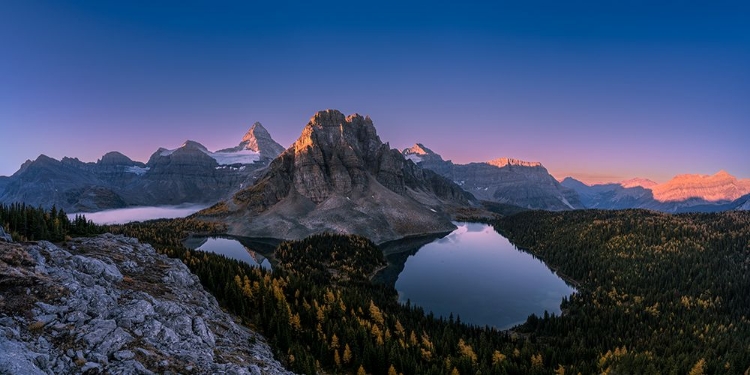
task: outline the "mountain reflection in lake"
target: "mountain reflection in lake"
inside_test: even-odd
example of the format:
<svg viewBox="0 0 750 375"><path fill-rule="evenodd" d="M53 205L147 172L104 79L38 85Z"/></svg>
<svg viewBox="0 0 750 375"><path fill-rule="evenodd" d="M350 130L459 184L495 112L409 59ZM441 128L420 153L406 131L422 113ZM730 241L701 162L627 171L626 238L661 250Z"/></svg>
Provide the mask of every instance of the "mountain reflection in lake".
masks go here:
<svg viewBox="0 0 750 375"><path fill-rule="evenodd" d="M259 239L241 238L219 237L207 237L197 236L188 238L183 243L187 248L220 254L230 258L245 262L253 266L259 266L268 270L272 269L272 264L268 258L279 241L272 239Z"/></svg>
<svg viewBox="0 0 750 375"><path fill-rule="evenodd" d="M459 316L463 322L482 326L487 325L505 329L524 322L530 314L543 315L544 311L559 314L561 298L576 292L543 263L529 254L518 250L505 238L500 235L489 225L473 223L455 223L459 228L446 236L428 243L415 251L394 253L384 249L393 270L403 267L395 282L399 295L399 301L403 303L408 301L440 316L447 317L451 314ZM388 283L390 276L379 279Z"/></svg>

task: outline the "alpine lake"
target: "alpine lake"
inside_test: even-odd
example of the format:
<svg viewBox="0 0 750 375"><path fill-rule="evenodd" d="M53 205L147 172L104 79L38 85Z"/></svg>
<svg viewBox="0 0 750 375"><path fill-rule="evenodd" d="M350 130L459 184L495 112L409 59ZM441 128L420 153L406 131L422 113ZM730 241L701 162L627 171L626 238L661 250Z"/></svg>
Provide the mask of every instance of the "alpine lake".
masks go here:
<svg viewBox="0 0 750 375"><path fill-rule="evenodd" d="M563 298L577 292L540 260L525 252L519 250L488 224L456 222L457 229L448 234L417 237L385 243L380 245L389 264L375 276L372 281L393 285L398 292L399 302L423 307L425 312L446 318L452 317L468 324L506 329L525 322L529 315L560 314L560 304ZM280 240L237 237L189 237L184 243L188 248L212 252L268 269L273 267L273 250Z"/></svg>

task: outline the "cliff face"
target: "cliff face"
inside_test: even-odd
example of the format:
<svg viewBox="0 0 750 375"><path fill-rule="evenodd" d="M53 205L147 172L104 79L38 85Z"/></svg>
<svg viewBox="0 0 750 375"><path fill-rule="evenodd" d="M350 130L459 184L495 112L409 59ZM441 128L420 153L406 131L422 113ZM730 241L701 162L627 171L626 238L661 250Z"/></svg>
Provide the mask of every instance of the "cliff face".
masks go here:
<svg viewBox="0 0 750 375"><path fill-rule="evenodd" d="M0 296L0 373L24 374L97 373L139 374L171 372L192 373L281 374L288 373L273 357L262 337L236 323L220 309L215 299L203 289L198 280L181 261L157 254L150 246L129 238L107 234L95 238L75 239L64 249L47 242L23 244L0 242L0 282L3 292Z"/></svg>
<svg viewBox="0 0 750 375"><path fill-rule="evenodd" d="M399 151L392 149L380 140L371 119L356 114L346 117L339 110L320 111L313 116L296 142L270 164L265 174L254 186L240 191L222 205L198 214L226 222L232 234L295 239L321 232L354 233L366 236L377 243L415 234L451 231L453 227L449 212L451 207L468 206L473 198L451 182L406 161Z"/></svg>

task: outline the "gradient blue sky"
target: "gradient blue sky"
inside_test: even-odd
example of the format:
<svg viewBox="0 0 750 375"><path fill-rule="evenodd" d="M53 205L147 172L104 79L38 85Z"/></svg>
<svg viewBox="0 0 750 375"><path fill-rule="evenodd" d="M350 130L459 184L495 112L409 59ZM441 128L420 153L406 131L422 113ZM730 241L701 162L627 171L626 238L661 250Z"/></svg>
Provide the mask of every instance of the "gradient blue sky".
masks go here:
<svg viewBox="0 0 750 375"><path fill-rule="evenodd" d="M558 178L570 175L589 181L613 181L639 176L662 182L681 173L713 174L722 168L741 178L750 178L750 8L745 1L620 1L408 2L333 2L59 1L11 0L0 3L0 175L11 175L22 162L42 154L57 158L71 156L90 162L115 149L143 162L159 147L176 148L186 139L198 140L212 150L236 145L252 123L260 120L285 147L292 143L315 111L328 108L371 115L382 139L401 149L419 141L454 162L482 161L505 156L541 162Z"/></svg>

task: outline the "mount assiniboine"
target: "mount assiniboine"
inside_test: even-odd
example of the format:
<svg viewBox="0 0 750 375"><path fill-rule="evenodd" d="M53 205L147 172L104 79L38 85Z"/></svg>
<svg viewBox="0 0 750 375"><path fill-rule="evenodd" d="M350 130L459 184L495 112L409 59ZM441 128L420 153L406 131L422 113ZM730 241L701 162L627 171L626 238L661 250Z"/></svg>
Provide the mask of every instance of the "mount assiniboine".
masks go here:
<svg viewBox="0 0 750 375"><path fill-rule="evenodd" d="M528 162L515 159L504 158L496 159L486 162L478 162L466 164L455 164L449 160L445 161L441 156L418 142L413 147L402 150L404 156L426 169L431 170L455 182L468 192L472 193L478 199L510 204L530 209L563 210L584 208L574 190L563 187L539 162Z"/></svg>
<svg viewBox="0 0 750 375"><path fill-rule="evenodd" d="M147 163L137 162L118 152L109 152L96 162L82 162L75 158L66 157L59 161L41 154L35 161L27 160L15 174L2 180L0 187L0 202L10 203L19 202L49 208L54 205L67 211L93 211L130 206L171 205L185 203L198 203L211 204L254 182L257 172L264 167L283 150L282 146L275 142L260 123L255 123L245 135L241 143L233 148L212 152L198 142L187 141L178 148L169 150L162 148L153 153Z"/></svg>
<svg viewBox="0 0 750 375"><path fill-rule="evenodd" d="M197 218L220 221L228 225L228 233L238 235L298 239L320 232L351 233L363 235L378 243L418 234L448 232L455 228L451 221L453 212L476 204L473 196L449 180L407 161L398 150L392 149L381 141L370 118L356 114L346 117L336 109L317 112L310 120L295 143L272 162L257 183L238 192L231 198L196 214Z"/></svg>

